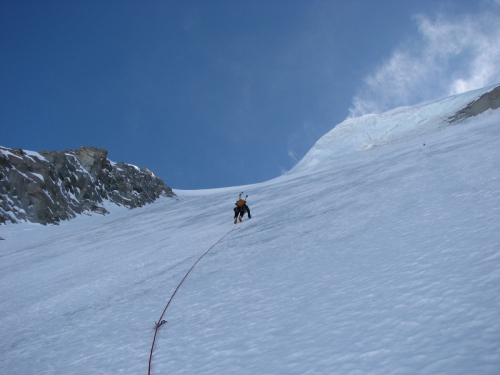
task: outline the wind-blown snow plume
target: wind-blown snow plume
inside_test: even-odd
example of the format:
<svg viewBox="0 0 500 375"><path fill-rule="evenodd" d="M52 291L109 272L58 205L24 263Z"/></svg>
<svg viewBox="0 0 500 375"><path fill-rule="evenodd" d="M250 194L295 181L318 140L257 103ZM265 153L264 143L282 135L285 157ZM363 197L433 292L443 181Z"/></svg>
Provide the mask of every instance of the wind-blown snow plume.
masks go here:
<svg viewBox="0 0 500 375"><path fill-rule="evenodd" d="M364 80L365 84L353 98L349 117L356 117L370 113L380 113L398 106L413 104L434 99L437 97L461 93L500 82L500 14L492 12L458 17L453 19L440 15L434 20L422 15L415 16L421 40L411 42L394 50L393 55Z"/></svg>

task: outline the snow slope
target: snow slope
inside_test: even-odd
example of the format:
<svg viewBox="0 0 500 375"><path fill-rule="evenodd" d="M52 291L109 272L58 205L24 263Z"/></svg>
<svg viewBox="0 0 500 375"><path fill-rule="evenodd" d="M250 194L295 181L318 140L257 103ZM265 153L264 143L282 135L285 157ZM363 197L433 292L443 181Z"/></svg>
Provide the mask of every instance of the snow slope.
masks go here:
<svg viewBox="0 0 500 375"><path fill-rule="evenodd" d="M263 184L203 191L176 191L178 199L165 198L142 208L130 210L109 206L112 215L79 218L56 226L43 227L32 223L0 227L0 284L0 374L146 374L154 326L177 284L199 256L232 228L232 207L239 191L248 193L252 217L217 245L196 267L183 284L164 317L169 322L160 328L153 358L153 374L496 374L500 373L500 110L489 111L460 123L380 145L336 158L330 157Z"/></svg>
<svg viewBox="0 0 500 375"><path fill-rule="evenodd" d="M356 118L349 118L335 127L318 141L299 163L292 169L290 173L320 164L328 160L341 158L349 155L354 152L360 151L399 141L407 141L413 138L438 131L445 127L450 125L450 118L470 103L480 99L484 93L492 92L497 95L499 85L480 89L417 105L405 107L400 107L382 114L371 114ZM484 98L486 102L490 98Z"/></svg>

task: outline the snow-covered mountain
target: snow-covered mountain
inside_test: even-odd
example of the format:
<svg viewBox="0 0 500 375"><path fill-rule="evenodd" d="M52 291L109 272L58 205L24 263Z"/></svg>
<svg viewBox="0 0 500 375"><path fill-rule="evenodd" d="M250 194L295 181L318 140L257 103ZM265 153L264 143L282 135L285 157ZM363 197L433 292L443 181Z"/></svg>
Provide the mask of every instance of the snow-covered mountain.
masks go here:
<svg viewBox="0 0 500 375"><path fill-rule="evenodd" d="M85 216L50 227L27 223L0 227L0 281L0 374L146 374L155 324L176 287L197 258L228 233L196 266L177 293L164 317L167 322L159 329L152 362L152 374L499 374L500 358L500 110L494 110L496 90L489 88L418 106L402 108L383 114L347 120L322 138L291 173L261 184L200 191L175 191L177 198L164 198L134 211L108 204L109 216ZM253 217L233 229L232 208L239 192L247 194ZM493 103L490 110L480 111L486 101Z"/></svg>
<svg viewBox="0 0 500 375"><path fill-rule="evenodd" d="M500 86L493 86L488 88L476 90L443 99L408 107L400 107L382 114L372 114L357 118L350 118L335 127L318 141L315 145L306 155L290 172L291 173L322 163L328 160L340 158L349 155L354 152L368 149L399 141L407 141L420 136L438 131L447 126L454 125L470 117L476 116L490 109L498 109L500 105Z"/></svg>

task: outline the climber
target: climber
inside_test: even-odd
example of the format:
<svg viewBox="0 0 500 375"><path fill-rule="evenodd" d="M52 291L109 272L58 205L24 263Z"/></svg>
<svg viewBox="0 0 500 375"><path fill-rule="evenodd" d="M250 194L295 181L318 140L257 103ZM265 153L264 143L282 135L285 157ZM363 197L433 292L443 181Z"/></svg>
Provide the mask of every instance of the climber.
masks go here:
<svg viewBox="0 0 500 375"><path fill-rule="evenodd" d="M250 219L251 217L250 210L247 204L246 203L246 199L248 196L248 194L245 198L245 199L241 198L242 194L241 192L238 200L235 204L236 206L234 209L235 214L234 217L234 224L236 224L238 219L238 214L239 216L239 221L242 222L242 217L246 214L244 213L248 213L248 218Z"/></svg>

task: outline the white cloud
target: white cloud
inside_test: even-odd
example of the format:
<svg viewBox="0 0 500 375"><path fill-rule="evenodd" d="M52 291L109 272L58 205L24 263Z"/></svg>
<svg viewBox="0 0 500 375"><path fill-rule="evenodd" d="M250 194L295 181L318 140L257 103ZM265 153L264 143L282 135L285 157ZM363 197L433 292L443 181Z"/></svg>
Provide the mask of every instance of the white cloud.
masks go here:
<svg viewBox="0 0 500 375"><path fill-rule="evenodd" d="M353 99L349 117L355 117L369 113L379 113L403 105L407 105L455 94L490 85L500 83L500 16L492 12L453 18L439 16L434 20L422 15L415 17L419 32L418 39L413 41L407 46L397 48L389 59L381 64L374 73L365 78L365 84Z"/></svg>

